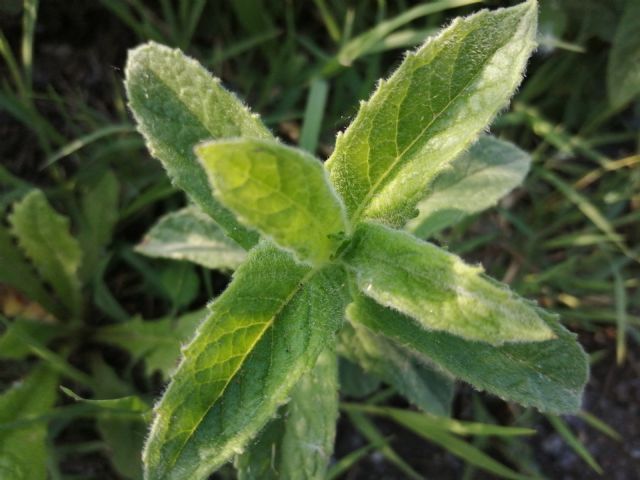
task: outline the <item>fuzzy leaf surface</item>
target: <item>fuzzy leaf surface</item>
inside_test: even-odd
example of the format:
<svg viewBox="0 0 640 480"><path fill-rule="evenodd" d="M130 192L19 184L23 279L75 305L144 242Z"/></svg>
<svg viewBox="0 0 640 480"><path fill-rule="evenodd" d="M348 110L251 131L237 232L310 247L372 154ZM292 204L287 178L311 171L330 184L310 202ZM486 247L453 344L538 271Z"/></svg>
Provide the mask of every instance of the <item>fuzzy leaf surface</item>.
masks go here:
<svg viewBox="0 0 640 480"><path fill-rule="evenodd" d="M494 206L503 196L522 183L529 169L531 161L529 154L510 143L487 136L483 136L465 152L451 162L450 168L443 171L430 186L428 196L418 204L419 215L407 223L406 229L421 238L426 238L470 215Z"/></svg>
<svg viewBox="0 0 640 480"><path fill-rule="evenodd" d="M368 373L375 375L394 388L410 402L421 409L432 414L445 416L449 415L453 396L453 382L451 378L433 369L424 359L413 352L404 348L385 336L377 334L359 324L355 323L352 325L346 324L341 331L338 346L338 352L343 356L358 364Z"/></svg>
<svg viewBox="0 0 640 480"><path fill-rule="evenodd" d="M200 326L195 337L183 351L183 359L165 393L155 408L155 417L143 457L148 479L203 479L242 450L283 403L302 374L312 367L321 351L330 345L342 319L344 305L340 291L344 284L343 271L334 266L317 271L296 262L290 254L267 244L262 244L251 252L246 262L235 272L231 284L211 306L209 316Z"/></svg>
<svg viewBox="0 0 640 480"><path fill-rule="evenodd" d="M337 359L335 353L331 348L321 353L315 366L301 378L291 392L289 403L281 409L278 417L270 422L245 453L238 457L236 464L240 480L294 479L298 478L324 480L333 448L338 413L337 372Z"/></svg>
<svg viewBox="0 0 640 480"><path fill-rule="evenodd" d="M32 262L44 280L50 284L62 302L71 314L75 316L79 314L81 303L80 290L81 286L78 274L82 256L81 248L78 242L70 233L70 227L68 218L57 213L48 202L43 192L35 190L25 196L21 201L16 204L12 213L9 218L13 233L22 249Z"/></svg>
<svg viewBox="0 0 640 480"><path fill-rule="evenodd" d="M177 50L151 42L129 51L125 73L126 77L125 83L129 104L142 134L152 155L161 161L171 180L222 227L230 237L247 249L257 242L257 235L239 224L231 213L213 197L204 171L196 159L193 148L203 140L236 137L272 138L256 114L252 114L235 96L220 85L220 81L209 73L197 62Z"/></svg>
<svg viewBox="0 0 640 480"><path fill-rule="evenodd" d="M0 429L0 478L16 480L45 480L48 476L46 465L47 461L51 454L46 447L47 427L47 422L33 422L18 426ZM27 417L38 416L46 413L53 407L57 394L57 376L44 366L39 366L23 380L16 383L0 395L0 424L18 421Z"/></svg>
<svg viewBox="0 0 640 480"><path fill-rule="evenodd" d="M332 189L322 164L312 156L300 150L285 146L274 141L250 139L236 139L205 143L197 147L196 151L213 187L214 193L221 203L234 212L243 224L255 228L284 248L294 251L301 259L309 261L313 264L321 264L330 258L340 244L340 234L347 230L343 209L340 201Z"/></svg>
<svg viewBox="0 0 640 480"><path fill-rule="evenodd" d="M467 265L458 257L432 244L419 240L407 233L390 229L379 224L363 223L357 228L352 245L345 253L342 258L354 273L358 286L363 293L385 306L391 307L415 319L426 330L445 331L468 339L497 345L507 342L541 341L554 337L553 333L532 303L519 297L506 286L483 276L481 267Z"/></svg>
<svg viewBox="0 0 640 480"><path fill-rule="evenodd" d="M147 232L141 243L136 246L136 251L147 256L180 260L186 260L212 269L229 270L234 270L246 259L246 251L238 244L227 236L213 220L199 208L194 206L190 206L165 215Z"/></svg>
<svg viewBox="0 0 640 480"><path fill-rule="evenodd" d="M615 33L607 68L607 80L608 94L611 105L615 108L621 108L640 94L640 36L638 30L638 21L640 17L640 3L636 0L627 0L624 11Z"/></svg>
<svg viewBox="0 0 640 480"><path fill-rule="evenodd" d="M490 11L484 10L465 18L457 19L437 37L431 38L417 51L408 54L402 64L388 80L382 81L371 98L362 104L356 117L345 133L337 138L335 151L327 163L332 181L344 199L349 218L356 223L362 218L375 219L399 227L412 216L416 205L425 195L429 183L444 167L468 146L506 104L521 81L526 62L535 45L537 10L536 2L531 0L514 7Z"/></svg>
<svg viewBox="0 0 640 480"><path fill-rule="evenodd" d="M553 315L541 313L545 321L554 332L557 338L543 342L505 344L501 346L493 346L486 343L469 341L446 332L426 331L414 320L362 296L348 307L347 316L350 321L360 324L379 334L384 335L426 357L454 376L469 383L478 389L487 391L504 399L515 401L525 406L532 406L544 411L556 413L574 413L579 410L584 386L588 378L588 366L587 357L577 342L575 335L564 329Z"/></svg>

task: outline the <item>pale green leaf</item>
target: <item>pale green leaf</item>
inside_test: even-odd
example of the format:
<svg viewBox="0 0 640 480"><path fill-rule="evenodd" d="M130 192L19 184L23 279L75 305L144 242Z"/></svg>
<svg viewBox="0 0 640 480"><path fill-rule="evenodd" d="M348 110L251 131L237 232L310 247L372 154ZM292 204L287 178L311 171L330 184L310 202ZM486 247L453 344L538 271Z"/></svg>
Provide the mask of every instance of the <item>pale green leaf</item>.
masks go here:
<svg viewBox="0 0 640 480"><path fill-rule="evenodd" d="M20 246L32 262L44 280L48 282L56 293L61 301L73 316L78 316L81 307L80 284L78 275L82 254L80 247L76 239L70 235L69 227L69 220L55 211L48 202L44 194L38 190L34 190L17 203L9 219L12 226L12 232L17 239Z"/></svg>
<svg viewBox="0 0 640 480"><path fill-rule="evenodd" d="M421 238L426 238L472 214L479 212L493 206L505 195L522 182L528 172L531 160L530 156L511 143L490 137L484 136L452 162L450 168L443 171L432 183L427 197L418 204L419 215L408 222L405 228Z"/></svg>
<svg viewBox="0 0 640 480"><path fill-rule="evenodd" d="M210 307L210 315L200 326L194 339L183 351L183 358L160 402L155 407L155 417L144 453L147 479L201 479L241 452L286 399L301 375L313 366L320 352L334 341L333 337L342 320L344 304L341 292L344 281L342 271L334 266L316 271L296 262L288 253L264 243L251 252L246 262L236 271L229 287Z"/></svg>
<svg viewBox="0 0 640 480"><path fill-rule="evenodd" d="M15 480L46 480L47 476L46 463L52 454L46 448L47 426L46 422L30 422L22 425L18 425L5 429L0 429L0 478ZM40 366L30 373L24 380L17 382L0 396L0 424L18 421L25 418L46 414L55 402L57 391L57 376L44 366Z"/></svg>
<svg viewBox="0 0 640 480"><path fill-rule="evenodd" d="M301 258L315 264L320 264L328 260L337 249L347 230L342 204L331 187L322 164L316 159L305 152L271 141L252 139L236 139L204 143L195 149L213 187L215 196L236 215L243 224L255 228L284 248L292 250Z"/></svg>
<svg viewBox="0 0 640 480"><path fill-rule="evenodd" d="M421 358L415 355L410 351L403 348L384 336L376 334L361 325L354 322L353 326L346 324L341 331L338 344L338 352L345 357L359 364L367 372L375 375L393 387L410 402L425 411L438 415L449 415L453 396L453 383L450 378L436 371Z"/></svg>
<svg viewBox="0 0 640 480"><path fill-rule="evenodd" d="M177 50L151 42L130 51L125 72L126 78L125 84L130 107L152 155L161 161L172 181L189 195L193 201L215 220L228 235L247 249L257 241L257 236L240 225L229 211L220 205L212 195L207 179L193 152L195 145L204 140L234 137L272 138L270 134L256 115L252 114L236 97L221 86L219 79L213 77L198 63Z"/></svg>
<svg viewBox="0 0 640 480"><path fill-rule="evenodd" d="M467 382L477 388L524 405L555 413L571 413L579 410L583 389L588 377L588 365L586 356L573 335L563 328L552 315L540 313L558 338L543 342L506 344L498 347L485 343L469 341L444 332L426 331L412 319L390 309L383 307L363 296L348 307L347 313L349 320L363 325L375 332L389 337L429 359L454 376Z"/></svg>
<svg viewBox="0 0 640 480"><path fill-rule="evenodd" d="M62 317L63 313L61 306L45 289L34 271L18 247L14 244L8 231L0 223L0 266L0 283L12 286L18 290L28 298L37 303L57 317Z"/></svg>
<svg viewBox="0 0 640 480"><path fill-rule="evenodd" d="M553 338L554 334L541 317L533 304L519 297L506 286L483 276L481 267L467 265L458 257L432 244L421 241L407 233L371 223L363 223L357 227L351 247L345 251L342 258L355 274L358 286L364 294L415 319L425 330L444 331L469 339L498 345L507 342L541 341Z"/></svg>
<svg viewBox="0 0 640 480"><path fill-rule="evenodd" d="M345 133L337 138L335 151L327 163L331 178L345 202L349 218L356 223L362 218L376 219L397 226L403 225L413 214L416 204L424 197L429 183L444 167L468 146L506 104L521 80L526 62L535 44L537 4L531 0L512 8L480 12L465 18L457 19L438 36L428 39L420 49L407 55L403 63L388 80L382 81L370 100L362 104L356 117Z"/></svg>
<svg viewBox="0 0 640 480"><path fill-rule="evenodd" d="M301 378L291 392L289 403L280 410L279 417L271 421L247 450L236 459L236 466L240 479L254 479L258 480L277 479L324 479L333 448L338 410L337 379L337 361L335 353L332 349L327 349L319 357L314 368Z"/></svg>
<svg viewBox="0 0 640 480"><path fill-rule="evenodd" d="M234 270L246 259L246 252L241 246L227 236L214 221L197 207L191 206L165 215L148 231L141 243L136 246L136 252L152 257L167 258L177 260L187 260L212 269Z"/></svg>
<svg viewBox="0 0 640 480"><path fill-rule="evenodd" d="M621 108L640 94L640 37L638 25L640 17L640 3L636 0L627 0L624 11L616 30L607 66L607 83L609 100L613 108Z"/></svg>
<svg viewBox="0 0 640 480"><path fill-rule="evenodd" d="M183 315L176 319L169 317L157 320L145 321L138 317L134 317L130 321L111 325L101 328L96 334L95 339L116 345L128 351L133 357L133 361L144 360L147 374L151 376L155 371L159 371L166 377L177 364L180 353L181 345L187 342L193 335L198 324L205 318L206 313L203 309Z"/></svg>

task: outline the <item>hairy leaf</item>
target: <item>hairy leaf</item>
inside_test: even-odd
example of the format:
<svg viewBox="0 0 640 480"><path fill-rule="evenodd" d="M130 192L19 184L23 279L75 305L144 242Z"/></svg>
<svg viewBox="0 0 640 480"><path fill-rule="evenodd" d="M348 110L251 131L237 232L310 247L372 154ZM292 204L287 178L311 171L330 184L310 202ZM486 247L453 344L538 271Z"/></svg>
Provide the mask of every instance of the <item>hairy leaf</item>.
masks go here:
<svg viewBox="0 0 640 480"><path fill-rule="evenodd" d="M212 219L196 206L190 206L165 215L148 231L141 243L136 246L136 252L152 257L168 258L176 260L187 260L212 269L234 270L246 259L246 252L241 246L227 236Z"/></svg>
<svg viewBox="0 0 640 480"><path fill-rule="evenodd" d="M187 57L178 50L151 42L130 51L125 72L126 78L125 84L130 107L152 155L160 160L174 183L182 189L236 241L247 249L257 242L257 235L238 224L233 215L213 198L207 179L193 152L194 146L203 140L236 137L272 138L270 134L256 115L252 114L236 97L221 86L219 79L213 77L196 61Z"/></svg>
<svg viewBox="0 0 640 480"><path fill-rule="evenodd" d="M333 335L341 323L343 303L340 291L344 282L342 271L334 266L316 271L298 263L287 253L266 243L251 252L246 262L236 271L229 287L211 306L211 314L200 326L194 339L184 350L184 357L164 395L155 409L155 418L144 453L147 479L202 479L241 451L282 404L302 374L313 366L320 352L333 342Z"/></svg>
<svg viewBox="0 0 640 480"><path fill-rule="evenodd" d="M335 252L342 238L341 234L347 231L342 205L331 187L321 162L304 152L270 141L251 139L236 139L206 143L197 147L196 151L208 175L216 196L221 203L237 214L239 221L250 227L254 227L283 247L292 250L301 258L315 264L322 264Z"/></svg>
<svg viewBox="0 0 640 480"><path fill-rule="evenodd" d="M412 215L416 205L425 195L427 186L437 173L467 147L505 105L520 82L527 59L535 45L536 17L536 2L531 0L512 8L481 12L455 21L437 37L431 38L417 51L408 54L398 70L386 81L382 81L370 100L362 104L356 117L345 133L337 138L335 151L327 163L331 178L345 202L349 218L356 222L362 218L376 219L397 226L403 225Z"/></svg>
<svg viewBox="0 0 640 480"><path fill-rule="evenodd" d="M588 377L588 365L586 356L573 335L563 328L554 316L540 312L541 316L553 331L557 338L543 342L506 344L497 346L467 340L444 332L426 331L412 319L390 309L381 306L366 297L360 297L347 308L347 316L353 322L361 324L375 332L389 337L420 355L423 355L453 375L480 389L526 406L532 406L544 411L555 413L572 413L579 410L582 392Z"/></svg>
<svg viewBox="0 0 640 480"><path fill-rule="evenodd" d="M78 316L81 307L80 284L78 275L82 254L80 247L76 239L72 237L69 231L69 220L55 211L48 202L44 194L37 189L28 194L19 202L15 205L14 210L9 219L12 226L12 230L17 239L20 246L32 262L40 274L52 287L61 301L73 316Z"/></svg>
<svg viewBox="0 0 640 480"><path fill-rule="evenodd" d="M203 309L183 315L176 319L169 317L157 320L145 321L138 317L134 317L130 321L111 325L104 327L98 331L95 338L98 340L116 345L128 351L132 356L134 361L144 360L147 374L151 376L155 371L159 371L166 377L177 364L181 345L187 342L193 335L198 324L205 318L206 313Z"/></svg>
<svg viewBox="0 0 640 480"><path fill-rule="evenodd" d="M496 204L498 200L522 183L529 169L531 160L529 155L511 143L490 137L484 136L451 163L451 168L445 170L435 179L430 188L428 196L418 204L419 215L408 222L406 229L422 238L426 238L443 229L456 223L468 215L484 210Z"/></svg>
<svg viewBox="0 0 640 480"><path fill-rule="evenodd" d="M236 465L240 479L316 479L321 480L325 478L326 470L333 448L338 410L337 379L337 360L333 349L327 349L319 357L314 368L302 377L291 392L291 399L287 405L282 408L278 418L271 421L246 452L237 458Z"/></svg>
<svg viewBox="0 0 640 480"><path fill-rule="evenodd" d="M352 246L344 252L343 259L355 274L358 286L364 294L374 299L380 304L391 307L416 319L421 326L428 330L445 331L469 339L498 345L507 342L541 341L553 338L553 333L532 303L520 298L507 287L484 276L481 267L467 265L458 257L434 245L421 241L406 233L371 223L360 224L354 235Z"/></svg>
<svg viewBox="0 0 640 480"><path fill-rule="evenodd" d="M640 17L640 3L636 0L627 0L623 14L615 33L607 67L607 85L610 102L614 108L621 108L640 94L640 36L638 32L638 21Z"/></svg>
<svg viewBox="0 0 640 480"><path fill-rule="evenodd" d="M338 352L345 357L361 365L365 371L375 375L393 387L410 402L425 411L438 415L449 415L453 394L453 382L449 377L436 371L419 356L395 343L386 337L377 334L355 322L353 326L346 324L341 331Z"/></svg>
<svg viewBox="0 0 640 480"><path fill-rule="evenodd" d="M46 464L51 455L46 446L47 426L46 422L32 422L0 429L0 478L16 480L44 480L48 477L46 468ZM44 366L40 366L30 373L26 379L16 383L0 396L0 424L18 421L27 417L38 416L47 413L56 400L57 376L50 370Z"/></svg>

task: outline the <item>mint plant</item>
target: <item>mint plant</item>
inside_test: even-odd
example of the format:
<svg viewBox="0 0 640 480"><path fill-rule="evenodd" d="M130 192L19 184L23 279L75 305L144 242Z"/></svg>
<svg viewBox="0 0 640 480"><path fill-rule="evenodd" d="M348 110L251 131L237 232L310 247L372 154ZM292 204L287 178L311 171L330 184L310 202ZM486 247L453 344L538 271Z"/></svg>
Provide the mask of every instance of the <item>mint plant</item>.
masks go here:
<svg viewBox="0 0 640 480"><path fill-rule="evenodd" d="M139 249L155 255L193 260L211 267L233 269L239 264L227 289L212 302L157 406L143 455L147 479L202 479L234 458L240 478L323 478L331 453L338 411L337 352L391 385L422 410L441 415L448 414L454 377L503 398L553 413L576 412L588 373L585 353L558 319L451 253L410 233L429 234L493 203L514 184L464 183L476 160L490 166L495 159L527 156L515 147L486 136L470 147L518 88L527 60L535 46L537 4L531 0L515 7L482 12L457 20L407 57L361 106L352 124L337 138L334 152L324 165L308 153L279 143L265 126L201 66L178 51L151 42L130 52L125 74L129 104L151 153L162 162L173 182L185 191L196 206L162 220ZM190 246L175 246L176 238L187 238L191 227L197 235ZM215 245L211 255L196 253L198 245ZM527 171L518 163L516 184ZM484 198L479 207L472 192Z"/></svg>

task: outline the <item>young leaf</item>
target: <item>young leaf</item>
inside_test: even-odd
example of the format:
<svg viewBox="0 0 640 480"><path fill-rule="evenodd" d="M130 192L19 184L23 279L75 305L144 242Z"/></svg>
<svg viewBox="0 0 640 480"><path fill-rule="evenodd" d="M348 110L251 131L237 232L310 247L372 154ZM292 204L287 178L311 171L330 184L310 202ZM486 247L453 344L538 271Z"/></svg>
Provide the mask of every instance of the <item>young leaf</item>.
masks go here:
<svg viewBox="0 0 640 480"><path fill-rule="evenodd" d="M199 157L213 187L214 193L221 203L237 214L239 220L247 226L256 228L284 248L293 250L301 259L308 260L313 264L320 264L328 260L338 247L343 234L347 229L343 209L340 201L333 191L322 165L318 160L303 151L282 145L273 141L250 139L236 139L205 143L196 148L196 153Z"/></svg>
<svg viewBox="0 0 640 480"><path fill-rule="evenodd" d="M543 342L506 344L498 347L483 343L470 341L444 332L427 332L412 319L392 310L381 306L366 297L360 297L346 309L349 320L365 326L375 332L389 337L420 355L424 356L455 376L480 389L526 406L532 406L544 411L555 413L573 413L579 410L582 392L588 377L588 365L586 355L575 340L575 336L563 328L552 315L540 313L557 338Z"/></svg>
<svg viewBox="0 0 640 480"><path fill-rule="evenodd" d="M487 136L483 136L468 150L451 162L451 168L443 171L431 184L428 196L418 204L419 215L407 223L406 229L421 238L426 238L472 214L486 209L496 204L498 200L522 183L529 169L531 158L528 154L510 143Z"/></svg>
<svg viewBox="0 0 640 480"><path fill-rule="evenodd" d="M130 107L152 155L161 161L172 181L220 225L227 234L245 248L251 247L257 240L257 235L238 224L234 217L212 197L205 173L197 161L192 148L202 140L235 137L273 138L257 116L252 114L236 97L221 86L219 80L211 76L202 66L179 51L151 42L129 51L125 73L126 79L125 84Z"/></svg>
<svg viewBox="0 0 640 480"><path fill-rule="evenodd" d="M449 415L453 396L453 383L451 379L428 366L423 358L416 356L410 351L403 348L384 336L376 334L361 325L355 323L352 325L346 324L341 331L338 344L338 352L345 357L361 365L364 370L377 376L393 387L409 401L424 411L438 415Z"/></svg>
<svg viewBox="0 0 640 480"><path fill-rule="evenodd" d="M272 421L245 452L236 459L236 466L240 480L293 479L299 478L324 480L333 447L338 411L337 378L337 361L334 350L327 349L319 357L314 368L302 377L291 392L291 399L287 405L281 409L280 416Z"/></svg>
<svg viewBox="0 0 640 480"><path fill-rule="evenodd" d="M395 73L380 85L369 101L363 103L356 117L345 133L337 138L335 151L327 163L331 178L345 202L349 218L355 223L362 218L376 219L395 226L403 225L413 214L417 202L424 197L428 185L438 172L467 147L505 105L520 81L527 60L535 44L537 7L535 1L531 0L515 7L481 12L455 21L437 37L431 38L417 51L408 55Z"/></svg>
<svg viewBox="0 0 640 480"><path fill-rule="evenodd" d="M482 268L467 265L460 258L433 245L419 240L409 234L371 223L362 223L356 230L351 247L345 251L342 258L355 274L358 286L364 294L417 320L422 327L428 330L445 331L467 339L498 345L507 342L543 341L554 337L553 333L531 303L517 296L509 288L482 275Z"/></svg>
<svg viewBox="0 0 640 480"><path fill-rule="evenodd" d="M615 33L607 67L607 83L609 100L613 108L621 108L640 94L640 36L638 32L638 20L640 16L640 3L636 0L626 0L624 12Z"/></svg>
<svg viewBox="0 0 640 480"><path fill-rule="evenodd" d="M74 317L78 315L81 307L80 284L78 276L82 253L79 245L76 239L72 237L69 231L69 220L55 211L48 202L44 194L38 190L34 190L15 205L14 210L9 219L12 226L12 230L17 239L19 244L44 279L51 285L58 295L60 300L67 308Z"/></svg>
<svg viewBox="0 0 640 480"><path fill-rule="evenodd" d="M313 366L320 352L330 344L341 322L344 305L340 291L344 283L342 271L334 266L316 272L298 263L287 253L265 243L251 252L246 262L236 271L229 287L210 307L211 313L201 325L194 339L184 350L184 357L164 395L155 408L155 417L144 453L147 479L202 479L244 448L284 401L302 374Z"/></svg>
<svg viewBox="0 0 640 480"><path fill-rule="evenodd" d="M50 456L45 443L47 434L47 424L43 422L34 422L19 426L0 429L0 478L32 480L44 480L48 477L46 467L47 460ZM17 421L26 417L37 416L47 413L49 409L53 407L56 397L57 377L53 372L44 366L40 366L30 373L26 379L13 385L0 396L0 424Z"/></svg>
<svg viewBox="0 0 640 480"><path fill-rule="evenodd" d="M246 259L246 251L237 243L225 235L218 225L198 207L190 206L165 215L148 231L141 243L136 246L136 252L152 257L167 258L178 260L187 260L212 269L229 270L234 270Z"/></svg>

